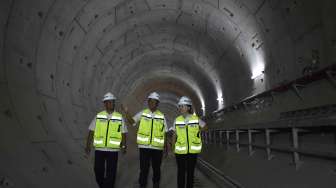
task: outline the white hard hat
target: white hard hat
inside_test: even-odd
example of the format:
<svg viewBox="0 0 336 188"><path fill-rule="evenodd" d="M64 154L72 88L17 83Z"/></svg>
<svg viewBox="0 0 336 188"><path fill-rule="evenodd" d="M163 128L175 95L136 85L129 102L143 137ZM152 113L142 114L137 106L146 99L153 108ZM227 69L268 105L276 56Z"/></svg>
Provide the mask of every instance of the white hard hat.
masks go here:
<svg viewBox="0 0 336 188"><path fill-rule="evenodd" d="M111 93L109 92L105 94L102 101L104 102L105 101L112 100L116 100L116 97Z"/></svg>
<svg viewBox="0 0 336 188"><path fill-rule="evenodd" d="M178 105L192 105L192 103L191 99L185 96L182 96L179 100Z"/></svg>
<svg viewBox="0 0 336 188"><path fill-rule="evenodd" d="M158 93L157 92L153 92L149 94L148 99L154 99L160 101L160 97Z"/></svg>

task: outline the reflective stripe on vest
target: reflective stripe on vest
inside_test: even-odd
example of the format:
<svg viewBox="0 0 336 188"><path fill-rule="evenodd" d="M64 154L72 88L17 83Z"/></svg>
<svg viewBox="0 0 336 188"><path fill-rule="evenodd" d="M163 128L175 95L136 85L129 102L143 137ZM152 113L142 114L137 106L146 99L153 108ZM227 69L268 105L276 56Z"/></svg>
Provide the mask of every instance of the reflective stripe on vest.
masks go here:
<svg viewBox="0 0 336 188"><path fill-rule="evenodd" d="M109 143L112 144L116 145L120 145L121 142L117 141L110 140Z"/></svg>
<svg viewBox="0 0 336 188"><path fill-rule="evenodd" d="M185 118L182 116L178 116L175 121L175 128L177 137L175 145L175 153L178 154L196 153L200 153L202 148L202 145L199 124L199 118L195 115L191 115L187 124L186 126L185 122Z"/></svg>
<svg viewBox="0 0 336 188"><path fill-rule="evenodd" d="M138 135L137 138L138 141L144 142L148 142L149 140L149 138L147 137L143 137L140 135Z"/></svg>
<svg viewBox="0 0 336 188"><path fill-rule="evenodd" d="M187 147L183 146L184 147L179 146L175 146L175 150L182 151L188 150L187 149Z"/></svg>
<svg viewBox="0 0 336 188"><path fill-rule="evenodd" d="M195 151L199 150L200 151L202 147L201 145L197 146L195 146L191 145L190 148L191 150L195 150Z"/></svg>
<svg viewBox="0 0 336 188"><path fill-rule="evenodd" d="M154 136L153 141L159 143L164 144L164 139L155 138Z"/></svg>
<svg viewBox="0 0 336 188"><path fill-rule="evenodd" d="M103 144L103 140L94 140L94 144Z"/></svg>
<svg viewBox="0 0 336 188"><path fill-rule="evenodd" d="M165 134L164 136L165 131L164 126L164 115L159 111L158 110L154 112L154 116L152 118L150 109L145 109L142 114L140 121L140 123L137 136L137 143L140 145L150 145L158 148L163 149L164 144L164 140Z"/></svg>
<svg viewBox="0 0 336 188"><path fill-rule="evenodd" d="M108 113L105 111L101 111L103 112L98 113L96 117L96 127L94 133L94 141L93 143L95 148L104 148L119 149L121 144L122 136L121 130L122 128L122 116L121 114L117 112L113 112L111 117L112 118L108 119Z"/></svg>

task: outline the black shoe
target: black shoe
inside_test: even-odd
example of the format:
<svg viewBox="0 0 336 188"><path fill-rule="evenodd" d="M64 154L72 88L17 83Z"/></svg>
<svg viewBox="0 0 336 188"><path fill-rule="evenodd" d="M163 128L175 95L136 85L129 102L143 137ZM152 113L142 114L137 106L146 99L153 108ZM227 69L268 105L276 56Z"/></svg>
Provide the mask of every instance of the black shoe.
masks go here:
<svg viewBox="0 0 336 188"><path fill-rule="evenodd" d="M159 188L160 187L160 183L153 183L153 188Z"/></svg>
<svg viewBox="0 0 336 188"><path fill-rule="evenodd" d="M141 185L137 182L136 184L135 182L134 188L146 188L146 185Z"/></svg>

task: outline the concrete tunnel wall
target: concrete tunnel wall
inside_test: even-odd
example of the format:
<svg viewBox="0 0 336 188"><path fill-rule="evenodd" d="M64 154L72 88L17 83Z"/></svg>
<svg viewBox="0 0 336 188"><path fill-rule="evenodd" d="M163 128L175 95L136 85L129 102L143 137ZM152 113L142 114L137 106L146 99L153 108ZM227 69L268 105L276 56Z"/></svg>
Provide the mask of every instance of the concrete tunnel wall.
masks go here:
<svg viewBox="0 0 336 188"><path fill-rule="evenodd" d="M179 96L186 94L192 97L198 114L208 114L220 108L234 104L249 96L259 93L274 87L280 83L300 77L305 67L314 66L318 70L336 62L336 33L334 1L292 0L173 0L116 0L112 1L102 0L1 0L0 5L0 105L1 113L0 150L0 177L5 177L13 187L71 187L75 183L80 187L95 187L91 166L83 156L83 147L88 125L95 113L101 109L101 96L109 89L119 98L118 106L122 102L127 104L133 114L143 107L145 95L154 90L159 90L165 100L161 105L163 111L173 118L176 114L176 102ZM318 55L319 62L313 61L312 54Z"/></svg>

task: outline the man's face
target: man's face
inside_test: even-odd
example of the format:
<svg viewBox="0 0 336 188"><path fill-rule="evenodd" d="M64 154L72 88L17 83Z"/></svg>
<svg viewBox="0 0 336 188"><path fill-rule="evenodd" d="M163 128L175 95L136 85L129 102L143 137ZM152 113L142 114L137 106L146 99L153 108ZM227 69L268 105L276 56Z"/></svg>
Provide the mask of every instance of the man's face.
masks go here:
<svg viewBox="0 0 336 188"><path fill-rule="evenodd" d="M159 101L154 99L148 99L148 105L149 109L154 110L156 109L159 103Z"/></svg>
<svg viewBox="0 0 336 188"><path fill-rule="evenodd" d="M109 100L108 101L104 101L104 105L106 110L110 110L110 111L114 109L114 102L116 101Z"/></svg>
<svg viewBox="0 0 336 188"><path fill-rule="evenodd" d="M187 105L179 105L178 108L179 106L179 110L181 114L184 114L188 112L189 108Z"/></svg>

